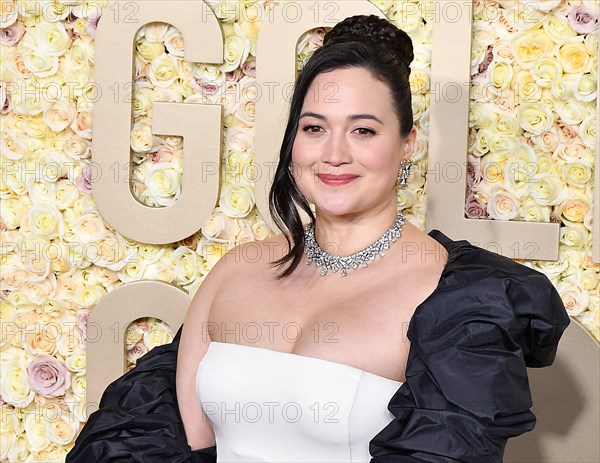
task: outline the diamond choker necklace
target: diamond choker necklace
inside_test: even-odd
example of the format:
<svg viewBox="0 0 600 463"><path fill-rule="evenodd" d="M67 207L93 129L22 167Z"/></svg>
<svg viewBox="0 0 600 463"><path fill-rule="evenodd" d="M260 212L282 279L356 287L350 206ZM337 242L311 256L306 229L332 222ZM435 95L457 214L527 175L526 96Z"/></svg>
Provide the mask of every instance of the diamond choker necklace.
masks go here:
<svg viewBox="0 0 600 463"><path fill-rule="evenodd" d="M314 223L307 227L305 231L305 252L307 255L307 265L313 263L318 267L323 267L320 271L320 275L324 277L330 269L334 273L341 269L341 276L346 276L349 269L357 269L360 265L367 267L369 261L373 261L377 256L383 257L386 250L388 250L391 242L395 242L397 238L401 236L401 232L405 217L399 210L396 220L392 226L376 241L365 249L348 256L334 256L321 249L314 236Z"/></svg>

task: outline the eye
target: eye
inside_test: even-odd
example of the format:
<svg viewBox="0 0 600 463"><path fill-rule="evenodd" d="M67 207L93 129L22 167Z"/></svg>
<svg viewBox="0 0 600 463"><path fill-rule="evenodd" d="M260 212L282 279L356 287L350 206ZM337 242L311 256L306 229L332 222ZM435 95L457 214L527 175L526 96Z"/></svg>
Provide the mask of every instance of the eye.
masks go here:
<svg viewBox="0 0 600 463"><path fill-rule="evenodd" d="M304 132L315 133L319 132L317 131L312 130L313 128L320 129L321 129L321 127L316 125L307 125L302 128L302 129Z"/></svg>
<svg viewBox="0 0 600 463"><path fill-rule="evenodd" d="M360 133L362 135L375 135L375 131L372 130L367 128L361 127L359 128L358 128L355 130L362 131L364 132Z"/></svg>

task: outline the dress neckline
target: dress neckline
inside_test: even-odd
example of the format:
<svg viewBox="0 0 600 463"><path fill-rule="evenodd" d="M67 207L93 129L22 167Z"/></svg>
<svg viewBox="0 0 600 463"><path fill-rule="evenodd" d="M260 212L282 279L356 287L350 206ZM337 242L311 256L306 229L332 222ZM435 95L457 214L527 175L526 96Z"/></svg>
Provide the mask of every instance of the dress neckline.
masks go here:
<svg viewBox="0 0 600 463"><path fill-rule="evenodd" d="M419 304L418 304L409 321L408 328L409 332L414 317L429 300L436 295L459 254L459 249L466 244L470 244L466 240L454 241L437 229L433 229L426 234L442 245L448 253L447 261L443 268L436 286L434 290ZM210 341L209 348L212 343L223 344L230 344L237 347L260 349L272 352L276 354L289 355L311 359L318 361L327 362L360 371L360 372L402 385L404 382L396 380L380 375L343 363L327 359L271 349L265 347L216 341Z"/></svg>
<svg viewBox="0 0 600 463"><path fill-rule="evenodd" d="M312 361L325 362L339 366L359 371L364 374L370 375L400 385L404 383L381 375L373 373L351 365L323 358L282 351L260 346L256 346L229 342L211 341L208 348L214 343L217 344L234 346L240 348L258 349L262 351L267 351L274 354L279 354L301 359L308 359Z"/></svg>

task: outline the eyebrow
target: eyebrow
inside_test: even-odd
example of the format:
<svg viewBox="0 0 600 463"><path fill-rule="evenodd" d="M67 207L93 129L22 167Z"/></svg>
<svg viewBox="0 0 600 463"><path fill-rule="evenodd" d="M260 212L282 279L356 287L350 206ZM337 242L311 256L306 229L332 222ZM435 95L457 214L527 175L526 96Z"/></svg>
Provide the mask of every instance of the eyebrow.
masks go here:
<svg viewBox="0 0 600 463"><path fill-rule="evenodd" d="M348 119L351 120L368 119L376 121L383 125L383 123L380 119L375 116L371 114L364 113L362 114L352 114L348 116ZM317 119L326 120L326 117L320 114L312 112L305 112L300 115L299 119L309 116L317 118Z"/></svg>

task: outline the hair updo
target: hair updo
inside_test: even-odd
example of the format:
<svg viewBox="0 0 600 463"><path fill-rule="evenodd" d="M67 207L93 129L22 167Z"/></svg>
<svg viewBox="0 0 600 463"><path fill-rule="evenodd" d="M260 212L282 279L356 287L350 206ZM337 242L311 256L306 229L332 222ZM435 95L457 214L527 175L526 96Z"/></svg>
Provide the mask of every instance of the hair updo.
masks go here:
<svg viewBox="0 0 600 463"><path fill-rule="evenodd" d="M322 47L316 50L301 70L297 77L291 102L288 120L281 147L279 161L269 195L269 208L274 221L283 232L289 247L289 252L271 264L280 267L289 262L288 266L277 278L288 277L300 263L304 250L304 228L297 206L304 210L314 224L315 218L308 202L298 189L291 171L292 150L299 123L299 118L306 94L317 75L338 69L363 68L371 72L374 77L386 84L390 92L394 109L400 124L400 136L406 137L412 129L413 123L411 92L409 80L410 72L410 64L414 58L412 41L408 35L385 19L375 15L356 15L343 20L325 34Z"/></svg>

